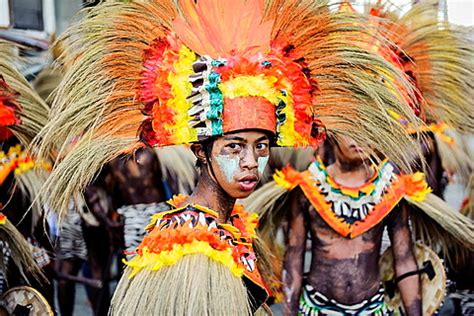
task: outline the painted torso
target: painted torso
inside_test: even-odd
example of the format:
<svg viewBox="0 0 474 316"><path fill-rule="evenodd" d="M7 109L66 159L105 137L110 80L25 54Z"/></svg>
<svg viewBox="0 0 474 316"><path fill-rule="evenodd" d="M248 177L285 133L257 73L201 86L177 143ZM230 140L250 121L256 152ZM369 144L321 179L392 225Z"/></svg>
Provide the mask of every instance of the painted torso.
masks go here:
<svg viewBox="0 0 474 316"><path fill-rule="evenodd" d="M350 188L340 185L329 175L321 161L315 161L305 173L305 180L299 185L303 192L309 220L308 226L312 242L312 254L311 267L307 280L317 291L346 304L358 304L379 291L380 283L378 268L378 262L382 236L385 225L383 219L387 217L399 202L403 195L391 188L397 180L397 176L393 173L393 166L385 162L378 168L367 182L357 188ZM387 194L390 196L389 203L382 204Z"/></svg>
<svg viewBox="0 0 474 316"><path fill-rule="evenodd" d="M359 188L350 188L340 185L330 177L321 161L316 161L305 171L299 172L289 167L275 173L274 180L278 185L288 190L298 187L302 190L298 195L298 205L305 217L305 226L309 228L312 244L312 258L311 267L306 280L318 291L329 297L345 304L354 304L359 303L373 296L378 291L380 284L378 265L382 234L385 226L392 229L396 218L400 216L402 210L397 207L403 197L415 200L423 199L429 190L422 174L402 175L395 174L392 166L386 162L374 168L374 175ZM286 269L297 269L289 264Z"/></svg>

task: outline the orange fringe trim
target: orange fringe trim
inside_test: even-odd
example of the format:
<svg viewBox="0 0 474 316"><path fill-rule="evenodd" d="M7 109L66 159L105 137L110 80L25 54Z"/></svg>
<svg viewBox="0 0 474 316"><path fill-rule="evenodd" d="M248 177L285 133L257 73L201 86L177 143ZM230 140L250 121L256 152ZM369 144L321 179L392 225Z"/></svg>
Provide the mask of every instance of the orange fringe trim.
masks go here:
<svg viewBox="0 0 474 316"><path fill-rule="evenodd" d="M392 183L383 196L381 200L369 213L364 220L356 222L352 224L345 222L343 218L338 217L333 211L330 204L325 200L325 196L318 190L318 183L311 178L311 174L308 170L299 172L288 166L281 171L276 173L276 183L285 188L294 188L299 185L303 192L318 213L328 225L338 233L345 237L354 238L366 232L382 221L388 215L404 196L406 196L416 201L423 201L428 193L432 192L431 191L424 179L424 174L420 172L414 174L398 176L398 179Z"/></svg>

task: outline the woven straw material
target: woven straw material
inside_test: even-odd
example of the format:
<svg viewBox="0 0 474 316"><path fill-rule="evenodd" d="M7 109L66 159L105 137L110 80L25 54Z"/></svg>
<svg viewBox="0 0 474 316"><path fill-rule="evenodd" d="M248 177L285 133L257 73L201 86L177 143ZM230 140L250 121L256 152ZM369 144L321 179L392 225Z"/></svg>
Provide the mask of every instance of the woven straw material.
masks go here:
<svg viewBox="0 0 474 316"><path fill-rule="evenodd" d="M431 281L425 273L421 274L422 294L422 305L423 315L433 315L435 311L439 308L444 299L446 288L446 275L444 266L440 258L429 248L421 243L417 242L414 246L414 254L418 267L421 268L424 262L430 260L435 271L435 276ZM390 246L384 253L379 260L379 265L381 280L384 282L395 278L394 271L394 262L392 250ZM390 298L386 292L385 295L385 301L389 307L395 310L401 309L404 311L400 293L397 287L394 297Z"/></svg>

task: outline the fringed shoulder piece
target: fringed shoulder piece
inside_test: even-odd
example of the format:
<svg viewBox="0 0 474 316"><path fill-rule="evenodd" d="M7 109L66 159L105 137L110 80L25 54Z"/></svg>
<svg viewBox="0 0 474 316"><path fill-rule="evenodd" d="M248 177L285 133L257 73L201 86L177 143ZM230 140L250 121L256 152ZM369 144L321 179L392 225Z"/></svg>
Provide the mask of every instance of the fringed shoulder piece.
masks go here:
<svg viewBox="0 0 474 316"><path fill-rule="evenodd" d="M390 213L403 197L408 197L417 201L422 201L430 191L422 173L418 173L407 175L395 175L392 164L385 162L374 168L376 172L366 183L356 188L346 187L339 184L328 174L322 162L318 160L311 165L306 172L298 172L288 166L281 171L277 171L274 177L275 183L283 189L292 190L297 187L301 189L308 201L313 205L315 210L328 225L342 236L350 238L356 238L378 224ZM272 221L282 216L268 216L264 219ZM266 195L260 191L259 195ZM276 200L272 197L272 202ZM263 204L258 206L265 207ZM272 222L271 226L275 227Z"/></svg>

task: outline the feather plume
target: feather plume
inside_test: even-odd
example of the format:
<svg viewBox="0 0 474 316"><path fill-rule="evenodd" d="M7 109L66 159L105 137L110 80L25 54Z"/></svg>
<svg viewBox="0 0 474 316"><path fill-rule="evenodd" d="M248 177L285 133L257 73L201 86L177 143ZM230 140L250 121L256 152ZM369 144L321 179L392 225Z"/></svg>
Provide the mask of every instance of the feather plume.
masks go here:
<svg viewBox="0 0 474 316"><path fill-rule="evenodd" d="M0 40L0 74L3 78L11 90L16 94L14 102L18 104L19 106L15 114L19 119L19 124L7 127L18 140L20 144L29 150L32 140L47 123L48 117L49 107L35 91L25 78L17 69L16 65L22 62L17 53L18 46L10 42ZM30 170L30 171L17 174L14 176L15 186L22 192L24 197L34 201L39 193L44 182L48 174L46 170ZM37 201L32 204L33 218L38 219L43 212L43 206Z"/></svg>
<svg viewBox="0 0 474 316"><path fill-rule="evenodd" d="M28 146L41 129L47 122L49 108L41 98L37 94L25 78L16 68L15 63L19 63L19 58L17 57L16 46L12 43L2 40L0 40L0 70L0 74L11 89L18 94L16 101L21 107L16 114L20 120L20 124L10 127L11 131L20 141L24 146Z"/></svg>
<svg viewBox="0 0 474 316"><path fill-rule="evenodd" d="M407 105L406 97L413 98L413 89L403 74L382 58L360 47L369 47L370 42L365 45L350 43L356 37L362 41L378 41L383 45L390 45L385 38L371 29L372 25L362 18L347 12L331 13L327 5L322 1L268 1L266 19L275 18L273 38L289 38L292 45L301 51L319 90L317 103L314 107L314 113L323 123L330 134L350 136L359 143L378 150L386 155L406 172L410 170L409 163L418 153L413 153L414 142L387 114L388 109L404 115L418 127L420 123ZM407 95L402 95L401 90L406 91Z"/></svg>
<svg viewBox="0 0 474 316"><path fill-rule="evenodd" d="M49 122L35 140L36 153L41 157L47 157L54 152L57 158L53 172L43 188L43 197L48 200L53 209L63 214L68 208L69 198L80 193L85 186L90 183L103 165L122 154L131 152L141 146L138 137L138 128L145 117L141 112L141 105L137 99L137 87L142 69L142 60L143 52L154 39L168 35L171 21L176 13L173 0L150 3L104 3L94 8L83 10L87 17L67 30L61 40L65 47L59 63L67 66L62 83L55 92Z"/></svg>
<svg viewBox="0 0 474 316"><path fill-rule="evenodd" d="M173 22L174 30L180 39L191 49L201 55L208 55L214 58L224 58L236 54L241 54L261 52L265 53L269 51L273 21L263 21L264 7L264 0L200 0L196 2L192 0L179 0L181 14Z"/></svg>

